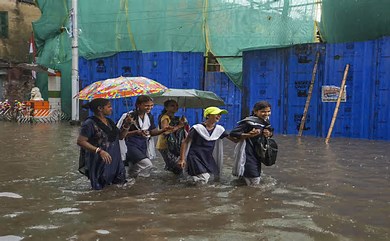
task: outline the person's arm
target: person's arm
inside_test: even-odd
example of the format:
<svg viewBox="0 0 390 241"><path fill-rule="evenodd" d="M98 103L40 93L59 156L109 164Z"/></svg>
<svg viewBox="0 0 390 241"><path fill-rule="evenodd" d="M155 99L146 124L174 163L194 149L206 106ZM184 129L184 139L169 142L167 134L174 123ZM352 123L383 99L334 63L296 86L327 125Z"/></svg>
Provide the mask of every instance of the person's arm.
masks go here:
<svg viewBox="0 0 390 241"><path fill-rule="evenodd" d="M238 141L240 140L244 140L248 138L251 138L260 134L262 132L260 131L262 130L253 128L249 131L247 130L252 127L249 126L249 125L244 122L242 122L230 132L230 137L238 139Z"/></svg>
<svg viewBox="0 0 390 241"><path fill-rule="evenodd" d="M221 136L220 135L220 139L222 139L226 138L231 141L236 143L239 142L239 138L233 137L225 130Z"/></svg>
<svg viewBox="0 0 390 241"><path fill-rule="evenodd" d="M161 129L163 129L169 126L169 118L168 118L165 116L164 115L161 121ZM166 135L172 132L173 131L166 131L168 132L164 132L161 134L166 134Z"/></svg>
<svg viewBox="0 0 390 241"><path fill-rule="evenodd" d="M121 140L123 139L128 135L130 127L135 123L133 118L129 115L127 115L127 116L123 122L123 124L120 130L120 132L119 139Z"/></svg>
<svg viewBox="0 0 390 241"><path fill-rule="evenodd" d="M168 126L164 126L166 127L160 129L160 130L156 128L150 131L150 135L152 136L156 136L168 131L172 131L173 129L173 127L169 125Z"/></svg>
<svg viewBox="0 0 390 241"><path fill-rule="evenodd" d="M183 169L184 169L184 168L186 164L186 159L185 154L187 153L185 153L188 147L188 144L191 139L191 135L187 136L185 140L181 143L180 156L178 163L178 166Z"/></svg>
<svg viewBox="0 0 390 241"><path fill-rule="evenodd" d="M261 134L261 130L259 129L253 128L252 130L246 133L242 133L240 139L243 140L257 136Z"/></svg>
<svg viewBox="0 0 390 241"><path fill-rule="evenodd" d="M100 156L105 163L110 164L112 161L112 159L109 153L99 147L97 147L93 145L88 142L88 137L82 136L84 135L79 135L77 141L77 145L78 145L88 151L93 152Z"/></svg>

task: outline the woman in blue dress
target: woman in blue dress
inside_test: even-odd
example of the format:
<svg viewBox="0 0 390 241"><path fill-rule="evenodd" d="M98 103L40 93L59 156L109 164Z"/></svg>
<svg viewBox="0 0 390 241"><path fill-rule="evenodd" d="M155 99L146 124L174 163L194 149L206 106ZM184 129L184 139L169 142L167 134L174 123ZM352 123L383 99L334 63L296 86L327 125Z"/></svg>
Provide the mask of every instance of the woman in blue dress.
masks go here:
<svg viewBox="0 0 390 241"><path fill-rule="evenodd" d="M84 106L84 108L88 108L95 114L87 118L83 123L76 143L81 147L79 163L79 171L90 179L91 185L93 189L98 190L103 188L107 185L114 184L122 184L126 182L125 175L125 169L120 156L119 142L119 138L123 138L127 133L131 119L127 118L124 127L120 131L112 120L105 116L112 114L112 107L110 101L106 99L99 98L93 100Z"/></svg>
<svg viewBox="0 0 390 241"><path fill-rule="evenodd" d="M180 158L178 164L181 168L187 167L187 171L193 183L207 184L212 174L217 179L221 173L223 161L223 150L222 139L226 137L230 138L228 134L221 125L216 124L220 119L222 114L227 114L227 110L222 110L216 107L207 107L204 112L204 116L206 119L203 123L194 125L190 130L189 134L182 144Z"/></svg>
<svg viewBox="0 0 390 241"><path fill-rule="evenodd" d="M236 146L234 152L234 159L233 174L234 176L243 177L248 186L254 186L260 184L261 168L261 161L257 155L254 148L254 144L257 138L261 135L268 137L272 136L273 129L270 124L269 117L271 114L271 105L266 101L259 101L254 106L252 113L252 115L238 122L238 126L233 129L230 133L230 136L241 140Z"/></svg>

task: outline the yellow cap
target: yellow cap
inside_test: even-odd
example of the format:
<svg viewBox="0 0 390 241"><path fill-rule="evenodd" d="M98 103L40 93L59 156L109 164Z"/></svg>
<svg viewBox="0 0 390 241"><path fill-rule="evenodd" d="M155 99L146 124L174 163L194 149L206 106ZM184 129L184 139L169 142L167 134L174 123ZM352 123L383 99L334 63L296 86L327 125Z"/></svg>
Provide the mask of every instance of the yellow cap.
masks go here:
<svg viewBox="0 0 390 241"><path fill-rule="evenodd" d="M209 107L205 109L204 112L204 117L206 117L211 114L215 115L220 114L226 114L229 112L226 110L220 109L217 107Z"/></svg>

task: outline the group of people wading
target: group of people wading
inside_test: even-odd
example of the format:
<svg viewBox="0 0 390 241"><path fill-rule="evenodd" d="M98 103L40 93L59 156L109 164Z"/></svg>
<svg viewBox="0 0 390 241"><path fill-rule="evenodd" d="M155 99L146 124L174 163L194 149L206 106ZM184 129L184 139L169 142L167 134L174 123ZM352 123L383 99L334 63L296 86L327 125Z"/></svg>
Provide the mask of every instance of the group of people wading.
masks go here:
<svg viewBox="0 0 390 241"><path fill-rule="evenodd" d="M164 109L158 118L158 127L151 113L154 103L151 97L142 95L137 98L134 111L123 114L116 125L108 116L112 114L112 107L109 100L99 98L93 100L84 106L92 111L94 115L87 118L82 124L77 143L81 148L80 152L79 171L89 178L93 189L99 190L110 184L124 184L130 179L135 179L140 176L149 177L153 166L152 160L156 155L155 148L159 151L165 163L165 170L185 178L190 182L196 184L207 184L211 178L218 179L222 171L223 161L223 146L222 139L226 138L237 143L234 153L233 175L237 176L245 181L248 186L254 186L260 184L261 168L261 162L256 154L254 145L255 139L262 135L267 138L273 136L273 130L269 122L269 117L271 113L271 105L265 101L260 101L255 104L252 111L252 115L238 122L237 126L228 133L223 126L217 124L221 118L221 114L228 114L228 112L217 107L209 107L204 110L204 122L194 125L190 128L185 117L174 116L178 109L178 103L173 100L167 100L164 104ZM153 136L159 136L155 147Z"/></svg>

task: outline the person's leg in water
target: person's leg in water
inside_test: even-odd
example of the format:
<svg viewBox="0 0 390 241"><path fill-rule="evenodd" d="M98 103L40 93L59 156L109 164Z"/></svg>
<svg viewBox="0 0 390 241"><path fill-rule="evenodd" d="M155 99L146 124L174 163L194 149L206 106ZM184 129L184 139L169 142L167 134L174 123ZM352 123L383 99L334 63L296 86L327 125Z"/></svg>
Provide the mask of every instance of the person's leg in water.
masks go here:
<svg viewBox="0 0 390 241"><path fill-rule="evenodd" d="M164 160L165 164L165 170L172 172L177 175L182 175L183 171L183 169L178 166L177 162L179 157L176 156L170 152L169 151L168 149L161 149L163 150L159 150Z"/></svg>
<svg viewBox="0 0 390 241"><path fill-rule="evenodd" d="M246 181L247 186L256 186L260 184L260 177L254 177L252 178L244 177L245 183Z"/></svg>
<svg viewBox="0 0 390 241"><path fill-rule="evenodd" d="M211 175L208 173L203 173L195 176L191 176L189 177L191 182L196 185L202 185L207 184L209 180Z"/></svg>
<svg viewBox="0 0 390 241"><path fill-rule="evenodd" d="M131 165L128 172L129 177L134 178L138 177L139 176L145 177L149 177L150 175L151 168L154 166L149 158L145 158L140 161L136 163Z"/></svg>

